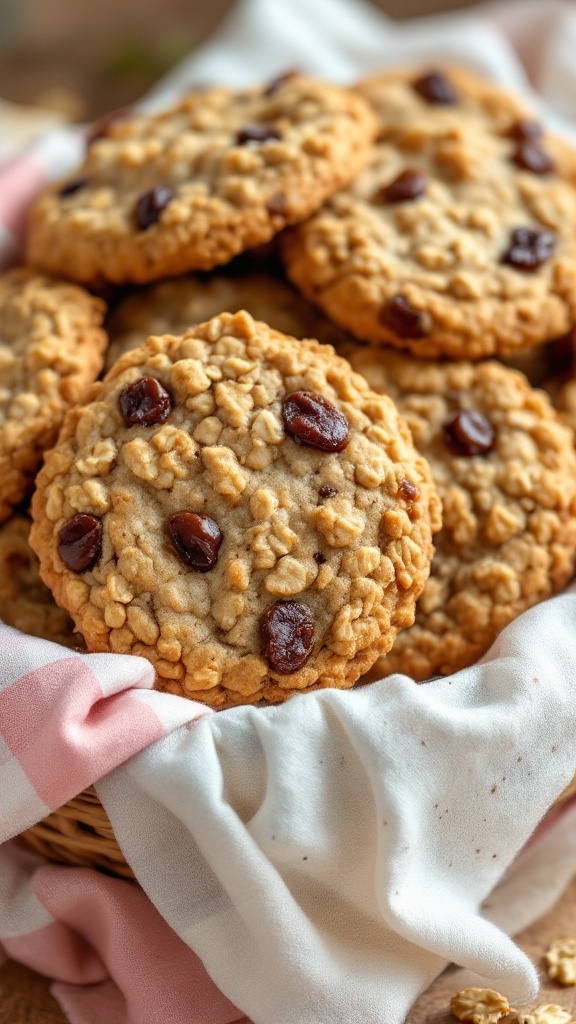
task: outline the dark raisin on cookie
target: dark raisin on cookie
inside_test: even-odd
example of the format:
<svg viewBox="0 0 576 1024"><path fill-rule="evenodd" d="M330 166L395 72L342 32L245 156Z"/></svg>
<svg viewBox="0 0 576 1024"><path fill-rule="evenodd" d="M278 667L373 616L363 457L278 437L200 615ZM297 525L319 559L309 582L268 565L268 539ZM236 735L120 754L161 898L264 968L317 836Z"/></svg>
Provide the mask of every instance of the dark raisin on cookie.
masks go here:
<svg viewBox="0 0 576 1024"><path fill-rule="evenodd" d="M480 412L473 410L462 410L451 415L444 425L444 434L449 447L456 455L471 456L489 453L495 445L495 431L491 422Z"/></svg>
<svg viewBox="0 0 576 1024"><path fill-rule="evenodd" d="M120 394L119 400L120 410L126 426L131 427L136 425L147 426L165 422L172 410L173 406L172 397L165 387L155 378L144 377L123 388Z"/></svg>
<svg viewBox="0 0 576 1024"><path fill-rule="evenodd" d="M298 391L287 395L282 402L282 415L285 428L297 443L326 452L341 452L346 448L349 438L349 424L343 413L319 394L306 391Z"/></svg>
<svg viewBox="0 0 576 1024"><path fill-rule="evenodd" d="M281 135L274 127L265 125L252 124L245 126L238 131L236 137L236 142L238 145L255 144L260 144L270 140L277 140L281 139Z"/></svg>
<svg viewBox="0 0 576 1024"><path fill-rule="evenodd" d="M428 177L424 172L416 168L407 168L387 185L382 187L377 195L376 199L386 203L392 204L413 201L423 195L426 191L428 183Z"/></svg>
<svg viewBox="0 0 576 1024"><path fill-rule="evenodd" d="M59 532L57 538L58 552L62 561L72 572L81 573L88 571L94 566L101 556L103 531L101 521L92 515L79 513L66 522Z"/></svg>
<svg viewBox="0 0 576 1024"><path fill-rule="evenodd" d="M425 337L429 334L432 327L432 320L430 314L413 306L403 294L397 294L389 299L381 311L381 322L400 338L406 339L411 338L416 339Z"/></svg>
<svg viewBox="0 0 576 1024"><path fill-rule="evenodd" d="M526 118L515 121L510 127L507 133L509 137L518 141L533 140L539 140L543 134L542 126L536 121L531 119Z"/></svg>
<svg viewBox="0 0 576 1024"><path fill-rule="evenodd" d="M163 210L167 207L174 197L173 191L169 188L165 186L156 186L141 196L140 196L135 205L135 214L137 225L140 230L145 230L152 225L157 223Z"/></svg>
<svg viewBox="0 0 576 1024"><path fill-rule="evenodd" d="M85 188L88 183L88 179L85 178L81 178L70 181L61 187L58 192L60 197L65 198L75 194Z"/></svg>
<svg viewBox="0 0 576 1024"><path fill-rule="evenodd" d="M86 136L86 145L89 147L99 140L107 137L109 133L109 129L115 124L128 121L133 117L133 109L129 107L122 107L104 115L93 123Z"/></svg>
<svg viewBox="0 0 576 1024"><path fill-rule="evenodd" d="M282 193L278 192L271 196L267 203L267 210L270 215L274 217L280 217L284 218L287 216L288 208L286 198Z"/></svg>
<svg viewBox="0 0 576 1024"><path fill-rule="evenodd" d="M553 233L547 230L540 230L524 227L515 229L512 233L509 246L501 258L501 262L522 271L531 272L540 268L552 255L555 249L556 239Z"/></svg>
<svg viewBox="0 0 576 1024"><path fill-rule="evenodd" d="M172 515L167 522L167 528L170 539L177 553L185 564L196 571L204 573L213 568L217 561L219 549L223 540L223 536L216 522L211 518L187 511L182 511Z"/></svg>
<svg viewBox="0 0 576 1024"><path fill-rule="evenodd" d="M303 603L294 601L278 601L267 610L262 617L260 629L263 654L271 668L278 673L286 675L297 671L305 665L311 655L313 648L315 623L311 609Z"/></svg>
<svg viewBox="0 0 576 1024"><path fill-rule="evenodd" d="M538 141L532 140L525 140L519 144L513 156L514 161L519 168L530 171L532 173L540 175L552 174L556 169L556 163L553 157L542 147Z"/></svg>
<svg viewBox="0 0 576 1024"><path fill-rule="evenodd" d="M431 70L412 82L415 91L430 105L455 105L458 101L458 94L456 88L444 72L436 70Z"/></svg>

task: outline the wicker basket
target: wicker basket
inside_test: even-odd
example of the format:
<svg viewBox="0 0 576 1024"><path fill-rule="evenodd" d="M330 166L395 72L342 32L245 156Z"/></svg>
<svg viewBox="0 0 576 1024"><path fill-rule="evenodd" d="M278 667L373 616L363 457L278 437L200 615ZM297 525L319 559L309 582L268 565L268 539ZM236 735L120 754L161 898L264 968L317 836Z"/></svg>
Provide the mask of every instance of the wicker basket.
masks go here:
<svg viewBox="0 0 576 1024"><path fill-rule="evenodd" d="M49 860L62 864L90 867L124 879L134 879L134 875L126 861L116 840L112 826L103 807L100 802L93 787L90 787L62 807L22 834L20 838L25 845ZM555 803L561 803L576 795L576 776Z"/></svg>
<svg viewBox="0 0 576 1024"><path fill-rule="evenodd" d="M133 873L128 865L116 840L112 826L102 805L93 787L89 787L62 807L23 833L20 838L25 845L49 860L62 864L95 868L108 874L125 879L134 879Z"/></svg>

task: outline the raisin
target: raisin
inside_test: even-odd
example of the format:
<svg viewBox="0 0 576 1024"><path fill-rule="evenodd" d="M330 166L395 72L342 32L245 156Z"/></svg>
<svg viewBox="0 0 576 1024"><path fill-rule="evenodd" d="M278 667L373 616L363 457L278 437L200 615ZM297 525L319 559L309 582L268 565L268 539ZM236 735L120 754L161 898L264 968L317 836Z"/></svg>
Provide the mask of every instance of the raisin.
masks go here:
<svg viewBox="0 0 576 1024"><path fill-rule="evenodd" d="M412 338L416 339L425 337L429 334L432 327L432 319L428 312L420 310L413 306L405 296L398 294L390 298L381 311L381 322L400 338Z"/></svg>
<svg viewBox="0 0 576 1024"><path fill-rule="evenodd" d="M75 179L67 183L61 187L58 193L60 197L65 198L75 194L88 185L88 179L83 178L81 179Z"/></svg>
<svg viewBox="0 0 576 1024"><path fill-rule="evenodd" d="M533 140L537 140L541 138L543 134L543 130L541 126L536 120L527 119L520 119L512 124L508 131L509 137L518 141Z"/></svg>
<svg viewBox="0 0 576 1024"><path fill-rule="evenodd" d="M383 187L378 194L377 198L386 203L394 204L395 203L413 201L425 193L428 183L428 179L425 173L415 168L407 168L392 181L388 185Z"/></svg>
<svg viewBox="0 0 576 1024"><path fill-rule="evenodd" d="M108 137L108 130L112 125L126 121L131 119L133 112L131 107L123 107L104 115L93 123L86 137L86 143L89 148L97 140Z"/></svg>
<svg viewBox="0 0 576 1024"><path fill-rule="evenodd" d="M431 70L416 80L412 84L414 89L429 105L455 105L458 101L458 94L453 84L445 74L441 71L435 70Z"/></svg>
<svg viewBox="0 0 576 1024"><path fill-rule="evenodd" d="M531 140L525 140L519 144L513 156L513 159L517 166L538 175L545 175L554 172L556 168L556 164L554 159L537 141Z"/></svg>
<svg viewBox="0 0 576 1024"><path fill-rule="evenodd" d="M165 186L157 186L140 196L135 205L135 215L137 224L140 230L145 230L157 222L161 214L174 197L173 191L169 188Z"/></svg>
<svg viewBox="0 0 576 1024"><path fill-rule="evenodd" d="M76 573L83 573L92 568L100 558L102 549L102 524L100 520L91 515L79 513L70 519L59 531L57 541L59 555L67 568Z"/></svg>
<svg viewBox="0 0 576 1024"><path fill-rule="evenodd" d="M277 140L281 138L281 134L273 127L264 125L251 124L245 126L238 131L236 137L236 142L238 145L253 144L259 144L271 140Z"/></svg>
<svg viewBox="0 0 576 1024"><path fill-rule="evenodd" d="M149 377L144 377L127 386L121 391L119 399L120 409L126 426L130 427L136 425L147 426L165 422L172 410L173 406L171 395L157 379Z"/></svg>
<svg viewBox="0 0 576 1024"><path fill-rule="evenodd" d="M551 257L554 251L556 242L554 234L546 230L541 231L531 228L517 228L512 233L509 247L502 256L501 262L523 271L528 272L535 271Z"/></svg>
<svg viewBox="0 0 576 1024"><path fill-rule="evenodd" d="M315 626L313 614L307 605L294 601L278 601L267 610L262 617L260 630L263 654L271 668L279 674L289 674L302 668L312 654Z"/></svg>
<svg viewBox="0 0 576 1024"><path fill-rule="evenodd" d="M216 522L210 518L187 511L181 511L172 515L167 522L167 527L170 538L177 553L185 564L197 571L204 573L209 571L216 563L223 536Z"/></svg>
<svg viewBox="0 0 576 1024"><path fill-rule="evenodd" d="M444 424L444 432L448 445L455 454L467 456L486 454L492 450L495 442L495 430L490 421L482 414L473 410L463 410L453 414Z"/></svg>
<svg viewBox="0 0 576 1024"><path fill-rule="evenodd" d="M270 198L267 203L267 212L273 217L277 217L286 218L288 211L288 206L286 198L282 193L276 191Z"/></svg>
<svg viewBox="0 0 576 1024"><path fill-rule="evenodd" d="M343 413L319 394L306 391L298 391L287 395L282 401L282 413L285 429L297 443L327 452L342 452L349 442L349 424Z"/></svg>

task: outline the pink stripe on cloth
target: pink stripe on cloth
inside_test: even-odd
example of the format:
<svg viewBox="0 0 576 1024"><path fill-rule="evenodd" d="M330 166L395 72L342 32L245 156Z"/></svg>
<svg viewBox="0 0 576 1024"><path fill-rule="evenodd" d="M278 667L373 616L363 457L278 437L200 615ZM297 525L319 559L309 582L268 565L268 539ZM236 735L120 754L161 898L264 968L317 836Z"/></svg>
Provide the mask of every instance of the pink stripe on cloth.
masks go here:
<svg viewBox="0 0 576 1024"><path fill-rule="evenodd" d="M9 749L21 766L39 796L49 808L55 809L89 785L165 734L164 725L149 704L138 700L137 691L128 689L104 698L98 680L82 657L74 656L51 662L26 674L0 693L0 731Z"/></svg>
<svg viewBox="0 0 576 1024"><path fill-rule="evenodd" d="M66 982L80 982L91 985L106 980L108 976L108 971L97 953L85 939L60 921L56 921L32 933L2 939L4 950L10 958L52 978L56 977Z"/></svg>
<svg viewBox="0 0 576 1024"><path fill-rule="evenodd" d="M244 1018L212 982L200 960L176 935L137 886L81 868L66 868L49 865L39 867L32 878L33 891L56 922L30 935L3 940L6 952L15 959L56 980L54 994L74 1024L178 1024L230 1024Z"/></svg>
<svg viewBox="0 0 576 1024"><path fill-rule="evenodd" d="M0 167L0 222L17 243L21 243L25 232L28 208L32 200L49 179L49 172L31 151L23 154Z"/></svg>

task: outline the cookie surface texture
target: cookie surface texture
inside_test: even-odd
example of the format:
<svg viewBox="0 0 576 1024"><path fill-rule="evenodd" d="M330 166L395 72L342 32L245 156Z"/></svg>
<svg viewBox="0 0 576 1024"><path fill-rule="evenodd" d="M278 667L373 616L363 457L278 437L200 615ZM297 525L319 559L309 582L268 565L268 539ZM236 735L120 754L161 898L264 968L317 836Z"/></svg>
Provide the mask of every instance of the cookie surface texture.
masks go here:
<svg viewBox="0 0 576 1024"><path fill-rule="evenodd" d="M159 687L221 707L261 701L279 702L298 691L327 686L347 687L391 645L398 630L413 621L415 603L428 574L432 551L431 528L439 528L439 505L429 474L391 400L375 394L328 345L289 338L242 312L219 316L179 337L150 338L146 345L125 355L91 392L88 402L70 411L56 446L38 477L31 542L40 557L42 577L74 619L90 650L140 653L155 665Z"/></svg>
<svg viewBox="0 0 576 1024"><path fill-rule="evenodd" d="M4 623L30 635L75 648L80 646L81 638L73 632L73 624L66 612L57 606L51 593L40 579L38 559L29 545L30 520L20 515L15 515L0 527L0 618Z"/></svg>
<svg viewBox="0 0 576 1024"><path fill-rule="evenodd" d="M290 279L336 321L366 342L404 348L423 358L442 356L473 359L496 354L507 356L564 333L574 321L576 308L576 203L574 150L565 142L548 136L521 103L501 88L453 68L440 75L450 102L434 102L417 88L426 76L413 69L362 82L358 89L378 113L381 129L373 161L348 188L333 197L310 220L287 233L283 254Z"/></svg>
<svg viewBox="0 0 576 1024"><path fill-rule="evenodd" d="M28 260L42 269L61 272L79 282L146 282L195 269L206 270L231 260L236 254L267 241L286 225L303 220L367 164L377 123L367 101L349 91L297 75L280 83L236 92L221 88L188 94L178 105L163 113L112 119L88 146L85 162L73 177L47 190L34 206L30 220Z"/></svg>
<svg viewBox="0 0 576 1024"><path fill-rule="evenodd" d="M53 444L66 411L96 378L101 368L107 339L100 327L104 312L103 304L76 286L34 274L22 267L0 276L0 476L2 483L0 494L0 523L8 518L13 507L24 498L45 450Z"/></svg>
<svg viewBox="0 0 576 1024"><path fill-rule="evenodd" d="M438 674L448 674L470 665L487 650L504 626L529 607L559 591L572 575L576 553L576 460L569 431L560 423L545 393L531 388L522 375L490 360L479 364L419 362L392 350L361 349L350 360L374 388L392 396L409 425L417 448L428 459L443 508L443 527L434 540L436 550L431 573L418 604L414 626L399 635L390 654L373 668L373 678L400 671L422 680Z"/></svg>
<svg viewBox="0 0 576 1024"><path fill-rule="evenodd" d="M143 344L149 335L180 334L195 324L202 323L223 311L234 313L245 308L255 319L264 321L276 330L297 338L309 337L339 347L349 343L350 337L293 288L272 274L263 271L243 274L215 273L208 275L195 274L167 280L137 291L123 300L116 308L107 322L110 344L106 357L106 369L110 368L121 355Z"/></svg>

